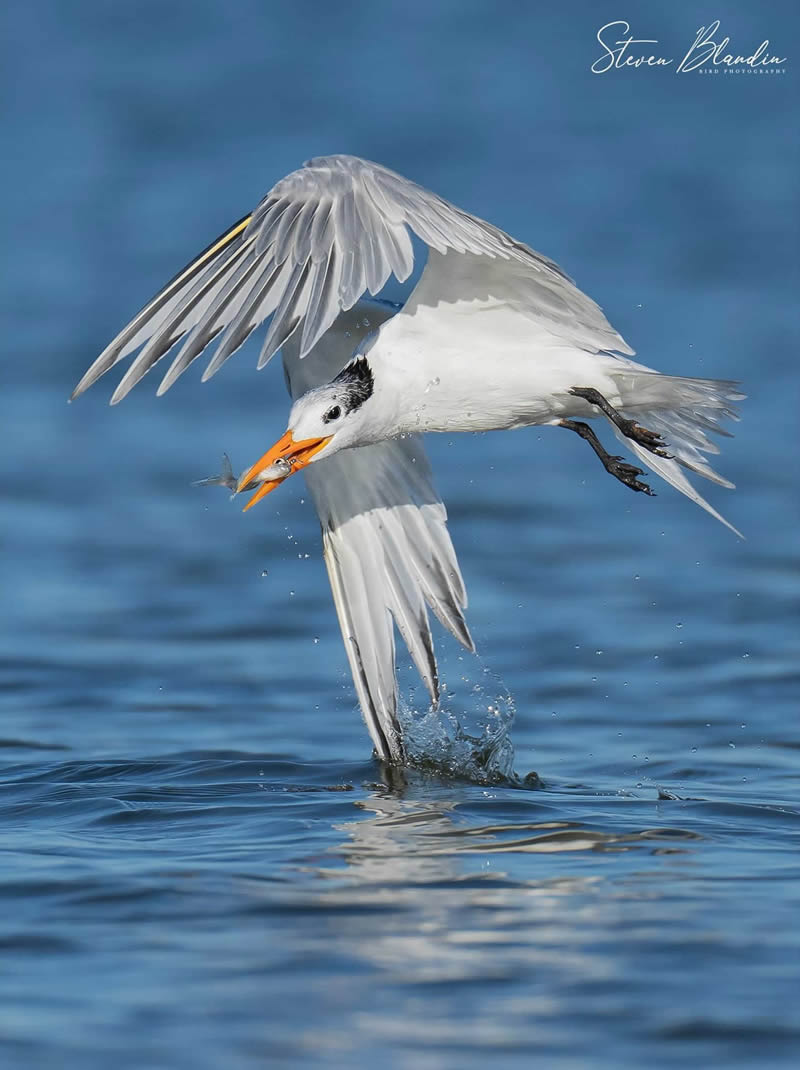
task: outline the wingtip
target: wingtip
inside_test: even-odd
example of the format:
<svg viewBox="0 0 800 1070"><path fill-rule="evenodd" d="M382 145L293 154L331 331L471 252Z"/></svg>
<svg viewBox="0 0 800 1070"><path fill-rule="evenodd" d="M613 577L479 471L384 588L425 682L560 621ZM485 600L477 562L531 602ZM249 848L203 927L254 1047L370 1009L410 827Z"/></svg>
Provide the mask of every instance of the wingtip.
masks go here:
<svg viewBox="0 0 800 1070"><path fill-rule="evenodd" d="M438 709L440 701L440 691L438 674L434 661L434 674L429 678L423 678L431 699L431 704L434 709Z"/></svg>
<svg viewBox="0 0 800 1070"><path fill-rule="evenodd" d="M74 401L84 393L91 384L87 379L87 375L84 375L74 388L71 393L68 399L70 403Z"/></svg>
<svg viewBox="0 0 800 1070"><path fill-rule="evenodd" d="M746 536L738 529L733 525L723 518L723 521L737 537L743 541L747 541Z"/></svg>

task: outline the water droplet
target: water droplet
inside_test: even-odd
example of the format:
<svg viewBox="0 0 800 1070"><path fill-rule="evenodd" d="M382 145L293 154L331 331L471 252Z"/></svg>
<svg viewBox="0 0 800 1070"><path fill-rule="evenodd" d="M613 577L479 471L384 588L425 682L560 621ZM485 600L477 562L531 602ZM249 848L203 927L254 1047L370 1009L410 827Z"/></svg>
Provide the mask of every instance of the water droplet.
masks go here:
<svg viewBox="0 0 800 1070"><path fill-rule="evenodd" d="M730 749L735 749L736 747L735 743L731 741L729 741L728 745Z"/></svg>
<svg viewBox="0 0 800 1070"><path fill-rule="evenodd" d="M683 626L682 622L677 622L676 625L676 629L681 629Z"/></svg>
<svg viewBox="0 0 800 1070"><path fill-rule="evenodd" d="M265 569L261 571L261 578L265 578L269 576L268 570Z"/></svg>
<svg viewBox="0 0 800 1070"><path fill-rule="evenodd" d="M601 655L605 652L601 649L599 649L595 651L596 655Z"/></svg>
<svg viewBox="0 0 800 1070"><path fill-rule="evenodd" d="M750 656L749 652L746 652L742 654L742 658L749 658Z"/></svg>
<svg viewBox="0 0 800 1070"><path fill-rule="evenodd" d="M315 645L319 643L320 642L320 638L317 636L316 635L313 639L313 642Z"/></svg>
<svg viewBox="0 0 800 1070"><path fill-rule="evenodd" d="M692 746L691 748L691 752L696 754L698 749L697 746Z"/></svg>
<svg viewBox="0 0 800 1070"><path fill-rule="evenodd" d="M640 580L640 575L636 574L635 574L633 578L635 582Z"/></svg>
<svg viewBox="0 0 800 1070"><path fill-rule="evenodd" d="M294 597L295 593L295 591L291 589L289 593L290 597Z"/></svg>

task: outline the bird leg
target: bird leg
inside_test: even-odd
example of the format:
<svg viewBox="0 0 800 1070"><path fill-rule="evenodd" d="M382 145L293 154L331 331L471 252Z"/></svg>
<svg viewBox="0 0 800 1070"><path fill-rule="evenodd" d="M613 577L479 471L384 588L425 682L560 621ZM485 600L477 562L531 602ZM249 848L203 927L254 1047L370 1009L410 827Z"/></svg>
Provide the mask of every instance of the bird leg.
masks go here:
<svg viewBox="0 0 800 1070"><path fill-rule="evenodd" d="M649 485L637 479L637 476L644 474L643 470L625 462L622 457L611 455L603 447L592 428L584 422L562 419L559 425L575 432L589 443L609 473L633 490L655 496Z"/></svg>
<svg viewBox="0 0 800 1070"><path fill-rule="evenodd" d="M579 388L575 387L568 391L571 395L579 397L596 406L621 430L623 434L658 456L671 457L664 448L665 444L660 434L651 431L639 425L633 420L623 417L596 388Z"/></svg>

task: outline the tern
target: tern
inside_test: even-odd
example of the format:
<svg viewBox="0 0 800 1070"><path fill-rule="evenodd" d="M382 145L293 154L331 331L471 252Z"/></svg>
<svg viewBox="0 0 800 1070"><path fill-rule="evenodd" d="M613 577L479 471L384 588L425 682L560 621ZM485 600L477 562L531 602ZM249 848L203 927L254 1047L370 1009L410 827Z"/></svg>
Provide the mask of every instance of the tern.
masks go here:
<svg viewBox="0 0 800 1070"><path fill-rule="evenodd" d="M483 431L545 425L571 430L587 442L608 472L634 491L652 494L642 469L605 450L588 420L603 420L634 457L729 527L688 481L686 469L729 488L703 455L720 452L708 433L728 434L719 421L737 417L731 403L743 397L734 381L667 376L630 359L634 353L595 303L552 261L494 226L382 166L347 154L315 158L277 183L254 210L230 227L158 292L95 360L73 392L74 399L120 361L136 353L110 399L116 404L156 363L181 343L156 392L162 395L213 341L217 344L202 379L209 379L263 321L270 320L257 365L260 369L280 350L292 403L286 432L241 478L223 477L237 492L255 490L246 508L302 469L321 523L324 559L360 706L378 758L398 764L406 759L398 715L394 628L398 628L435 706L439 687L428 610L471 652L475 648L464 615L467 603L465 586L420 436L426 432ZM414 270L412 234L427 247L427 263L403 306L375 300L392 274L402 283Z"/></svg>

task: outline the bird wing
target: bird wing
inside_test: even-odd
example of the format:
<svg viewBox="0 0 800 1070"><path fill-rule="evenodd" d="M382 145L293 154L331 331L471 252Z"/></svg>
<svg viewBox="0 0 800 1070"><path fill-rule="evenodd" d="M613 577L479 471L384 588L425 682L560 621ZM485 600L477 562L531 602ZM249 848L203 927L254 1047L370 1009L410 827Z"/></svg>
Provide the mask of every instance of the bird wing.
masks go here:
<svg viewBox="0 0 800 1070"><path fill-rule="evenodd" d="M401 734L397 719L397 685L395 667L394 624L405 642L434 704L438 701L438 677L428 616L428 607L466 648L475 650L463 613L467 603L466 592L446 524L446 511L433 486L430 467L419 436L345 450L310 466L303 472L322 524L324 555L345 646L361 708L378 756L395 761L402 759Z"/></svg>
<svg viewBox="0 0 800 1070"><path fill-rule="evenodd" d="M318 157L277 183L254 211L233 225L167 284L108 345L81 379L72 396L77 397L120 360L140 349L111 397L112 404L122 399L151 367L184 339L157 391L163 394L215 338L219 342L202 378L209 379L262 321L271 317L258 364L262 368L291 336L298 337L300 357L305 356L344 310L350 309L366 291L377 295L392 273L401 283L412 273L414 257L409 228L434 252L421 281L437 289L440 275L449 275L459 257L445 255L451 252L506 262L533 292L527 303L555 310L555 318L588 317L606 347L631 352L609 325L596 304L580 292L556 264L494 227L386 168L353 156Z"/></svg>
<svg viewBox="0 0 800 1070"><path fill-rule="evenodd" d="M359 702L376 751L384 759L401 760L402 746L397 714L394 625L399 631L434 703L438 697L438 678L427 608L467 649L475 650L464 616L467 597L457 558L448 533L446 510L433 485L431 470L419 435L348 449L308 466L303 473L321 522L324 554L339 622ZM283 347L282 355L288 387L293 399L336 376L364 336L397 312L398 306L385 302L361 301L352 309L341 314L312 351L302 360L296 336Z"/></svg>

